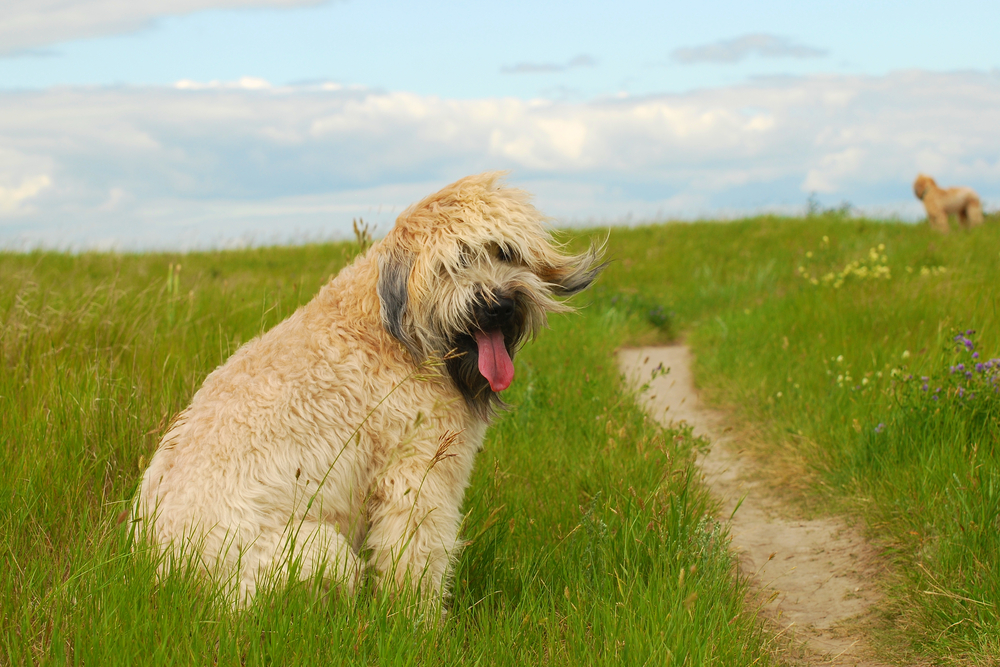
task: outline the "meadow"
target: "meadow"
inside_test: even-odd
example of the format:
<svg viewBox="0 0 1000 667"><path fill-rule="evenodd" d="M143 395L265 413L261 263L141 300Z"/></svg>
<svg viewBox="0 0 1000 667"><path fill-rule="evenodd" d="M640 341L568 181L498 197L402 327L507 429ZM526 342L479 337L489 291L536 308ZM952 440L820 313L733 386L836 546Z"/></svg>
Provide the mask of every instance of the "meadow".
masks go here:
<svg viewBox="0 0 1000 667"><path fill-rule="evenodd" d="M770 665L773 641L746 602L746 583L735 579L723 529L712 518L712 505L691 465L697 443L685 431L666 431L646 418L619 382L613 351L631 333L649 325L640 311L607 305L560 318L515 360L517 379L506 397L515 407L492 428L467 495L466 547L458 564L448 618L441 625L414 618L403 601L369 587L353 598L321 593L315 582L289 583L234 613L213 589L180 574L155 582L156 558L134 545L118 519L171 416L185 405L206 374L244 342L277 323L305 301L359 249L351 243L183 255L9 254L0 257L0 471L0 546L6 566L0 569L0 664L355 664L359 665L564 664Z"/></svg>
<svg viewBox="0 0 1000 667"><path fill-rule="evenodd" d="M312 582L287 584L239 612L230 612L211 589L178 575L154 583L155 558L132 546L117 520L171 415L184 406L207 373L243 343L287 316L358 251L351 243L184 254L0 254L0 545L7 568L0 568L0 664L282 664L326 661L338 664L562 664L787 665L789 653L758 616L692 461L700 442L684 429L666 430L646 419L618 378L613 351L623 345L683 340L696 351L698 383L708 401L729 410L746 443L768 468L776 490L804 512L840 512L860 522L886 562L873 638L890 663L1000 665L999 402L993 358L1000 356L996 290L1000 269L1000 224L994 219L978 230L941 237L923 226L855 219L830 213L798 219L761 218L729 223L672 224L611 230L607 245L613 262L575 315L561 316L515 359L516 379L506 398L515 406L492 427L466 496L466 548L457 567L449 615L441 625L418 622L378 590L364 590L355 599L320 594ZM583 245L593 233L574 233L569 243Z"/></svg>
<svg viewBox="0 0 1000 667"><path fill-rule="evenodd" d="M875 639L892 663L1000 665L1000 395L997 388L1000 351L1000 225L996 215L979 229L942 236L926 227L849 218L830 213L797 220L763 218L728 224L667 225L611 233L613 253L620 258L600 283L606 299L624 295L635 303L656 304L658 318L666 317L696 353L696 377L705 398L735 416L744 443L768 468L775 490L807 513L840 512L859 521L883 556L885 601L876 616Z"/></svg>

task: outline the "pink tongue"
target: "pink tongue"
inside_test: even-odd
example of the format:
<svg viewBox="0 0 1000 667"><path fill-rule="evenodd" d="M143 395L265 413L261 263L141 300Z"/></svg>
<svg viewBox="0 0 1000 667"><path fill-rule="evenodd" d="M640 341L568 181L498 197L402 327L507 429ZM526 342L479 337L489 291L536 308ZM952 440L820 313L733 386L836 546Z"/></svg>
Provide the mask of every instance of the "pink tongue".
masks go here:
<svg viewBox="0 0 1000 667"><path fill-rule="evenodd" d="M497 330L490 332L476 331L476 338L478 349L478 363L481 374L489 381L492 391L499 392L510 386L514 376L514 367L505 347L502 331Z"/></svg>

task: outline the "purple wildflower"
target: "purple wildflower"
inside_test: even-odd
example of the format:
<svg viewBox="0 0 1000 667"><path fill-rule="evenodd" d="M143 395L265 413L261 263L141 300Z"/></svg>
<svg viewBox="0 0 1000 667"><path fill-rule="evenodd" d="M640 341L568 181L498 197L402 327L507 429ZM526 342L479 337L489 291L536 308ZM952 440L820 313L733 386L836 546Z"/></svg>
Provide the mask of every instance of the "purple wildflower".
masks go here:
<svg viewBox="0 0 1000 667"><path fill-rule="evenodd" d="M922 386L922 391L927 392L929 388L928 385L929 384L924 383Z"/></svg>
<svg viewBox="0 0 1000 667"><path fill-rule="evenodd" d="M959 387L958 390L958 395L960 398L964 397L964 389L963 387Z"/></svg>
<svg viewBox="0 0 1000 667"><path fill-rule="evenodd" d="M884 423L880 423L874 428L874 432L877 434L881 433L884 429L885 428L885 424Z"/></svg>
<svg viewBox="0 0 1000 667"><path fill-rule="evenodd" d="M976 364L975 368L977 372L982 373L983 373L986 367L982 362Z"/></svg>
<svg viewBox="0 0 1000 667"><path fill-rule="evenodd" d="M959 363L955 368L959 371L965 372L965 367L963 363Z"/></svg>
<svg viewBox="0 0 1000 667"><path fill-rule="evenodd" d="M979 357L979 352L977 351L971 355L973 359L978 359Z"/></svg>

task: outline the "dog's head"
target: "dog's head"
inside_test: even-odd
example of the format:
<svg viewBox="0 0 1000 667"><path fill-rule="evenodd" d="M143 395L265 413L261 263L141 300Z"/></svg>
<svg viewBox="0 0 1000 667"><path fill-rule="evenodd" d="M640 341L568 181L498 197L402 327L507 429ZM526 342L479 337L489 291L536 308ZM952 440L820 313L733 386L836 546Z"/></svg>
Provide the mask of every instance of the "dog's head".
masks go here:
<svg viewBox="0 0 1000 667"><path fill-rule="evenodd" d="M921 173L916 178L913 185L914 193L917 198L922 200L927 192L929 190L936 187L936 183L933 178Z"/></svg>
<svg viewBox="0 0 1000 667"><path fill-rule="evenodd" d="M530 203L527 193L502 186L499 173L485 173L458 181L406 210L383 241L374 249L379 267L378 290L383 327L407 348L417 362L433 357L444 359L448 373L472 409L484 419L500 401L497 394L513 382L513 357L520 345L546 324L548 312L570 312L571 308L556 298L578 293L590 285L604 267L600 262L602 249L594 247L580 256L564 255L543 227L544 218Z"/></svg>

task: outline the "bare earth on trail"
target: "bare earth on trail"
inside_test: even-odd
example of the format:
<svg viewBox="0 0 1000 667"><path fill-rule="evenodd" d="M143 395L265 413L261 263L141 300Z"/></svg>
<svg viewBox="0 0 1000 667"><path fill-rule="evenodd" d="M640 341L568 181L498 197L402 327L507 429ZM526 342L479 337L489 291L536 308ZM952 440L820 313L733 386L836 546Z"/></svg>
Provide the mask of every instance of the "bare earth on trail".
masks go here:
<svg viewBox="0 0 1000 667"><path fill-rule="evenodd" d="M780 631L803 649L805 664L868 667L881 667L862 637L851 635L851 620L863 616L877 598L872 575L874 562L871 548L856 531L834 518L804 520L794 518L794 512L770 494L753 459L740 453L738 444L726 435L723 415L701 406L691 377L691 355L684 345L622 350L619 354L619 366L636 388L649 383L649 390L640 398L648 412L665 424L684 421L692 426L695 434L706 437L712 445L708 453L697 459L706 484L721 501L721 517L732 517L730 528L733 549L738 553L741 569L752 580L762 599L774 598L763 607L764 614L779 626ZM650 381L653 371L660 365L670 373L659 373Z"/></svg>

